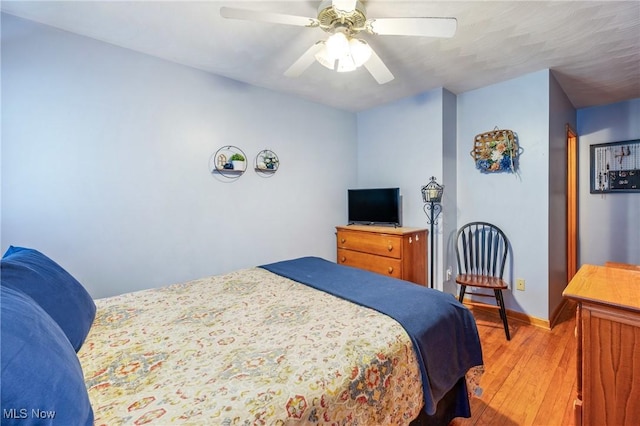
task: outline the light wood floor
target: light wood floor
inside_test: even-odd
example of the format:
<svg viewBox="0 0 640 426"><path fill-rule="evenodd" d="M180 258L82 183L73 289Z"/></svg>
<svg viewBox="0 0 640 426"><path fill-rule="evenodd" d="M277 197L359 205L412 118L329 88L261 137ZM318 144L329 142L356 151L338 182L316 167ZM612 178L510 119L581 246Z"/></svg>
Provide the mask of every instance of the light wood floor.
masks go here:
<svg viewBox="0 0 640 426"><path fill-rule="evenodd" d="M471 408L473 416L469 419L455 419L449 426L488 425L529 425L556 426L573 424L573 401L575 397L576 375L576 340L574 335L575 321L575 306L569 309L565 309L556 326L551 331L513 320L509 321L511 341L506 341L502 324L497 315L481 310L474 310L482 345L485 370L481 383L484 392L480 398L473 398Z"/></svg>

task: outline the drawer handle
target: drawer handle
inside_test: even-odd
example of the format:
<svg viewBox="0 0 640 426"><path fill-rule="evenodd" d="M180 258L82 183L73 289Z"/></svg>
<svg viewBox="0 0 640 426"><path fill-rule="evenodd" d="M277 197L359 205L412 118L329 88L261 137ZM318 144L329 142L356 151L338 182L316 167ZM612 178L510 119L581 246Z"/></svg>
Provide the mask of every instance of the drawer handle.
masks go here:
<svg viewBox="0 0 640 426"><path fill-rule="evenodd" d="M346 241L346 239L345 238L341 238L341 242L343 245Z"/></svg>
<svg viewBox="0 0 640 426"><path fill-rule="evenodd" d="M391 274L392 274L394 269L392 268L394 267L389 267L388 269L388 273Z"/></svg>
<svg viewBox="0 0 640 426"><path fill-rule="evenodd" d="M389 244L388 247L387 246L389 252L391 252L393 249L393 245L391 244Z"/></svg>
<svg viewBox="0 0 640 426"><path fill-rule="evenodd" d="M341 261L343 264L346 260L346 257L344 256L341 257Z"/></svg>

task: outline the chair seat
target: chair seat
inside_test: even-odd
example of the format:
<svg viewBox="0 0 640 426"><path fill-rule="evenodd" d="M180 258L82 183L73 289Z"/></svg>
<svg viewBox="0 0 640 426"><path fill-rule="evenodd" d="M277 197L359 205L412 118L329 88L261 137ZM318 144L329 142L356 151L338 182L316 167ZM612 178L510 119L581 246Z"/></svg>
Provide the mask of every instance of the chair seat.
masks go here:
<svg viewBox="0 0 640 426"><path fill-rule="evenodd" d="M488 288L495 289L507 289L508 287L507 283L503 280L501 278L481 275L471 274L461 274L456 277L456 281L458 284L471 286L476 287Z"/></svg>

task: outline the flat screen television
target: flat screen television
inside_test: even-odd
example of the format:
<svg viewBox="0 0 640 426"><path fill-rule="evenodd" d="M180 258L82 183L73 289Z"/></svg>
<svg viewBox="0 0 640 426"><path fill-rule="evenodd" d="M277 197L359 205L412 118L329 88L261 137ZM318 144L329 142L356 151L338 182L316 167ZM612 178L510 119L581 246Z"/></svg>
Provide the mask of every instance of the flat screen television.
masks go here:
<svg viewBox="0 0 640 426"><path fill-rule="evenodd" d="M401 201L399 188L374 188L370 189L348 189L348 224L386 225L401 226Z"/></svg>

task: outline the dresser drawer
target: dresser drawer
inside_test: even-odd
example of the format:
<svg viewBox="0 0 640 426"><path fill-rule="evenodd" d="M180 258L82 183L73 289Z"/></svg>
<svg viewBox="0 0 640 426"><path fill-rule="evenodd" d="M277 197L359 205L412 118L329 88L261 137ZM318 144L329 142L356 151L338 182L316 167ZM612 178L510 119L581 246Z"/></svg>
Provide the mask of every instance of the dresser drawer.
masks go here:
<svg viewBox="0 0 640 426"><path fill-rule="evenodd" d="M401 279L402 277L402 261L398 259L364 253L341 248L338 248L337 253L337 260L339 264L358 268Z"/></svg>
<svg viewBox="0 0 640 426"><path fill-rule="evenodd" d="M353 250L365 253L382 256L391 257L398 259L402 258L402 237L399 236L339 230L337 232L337 248Z"/></svg>

